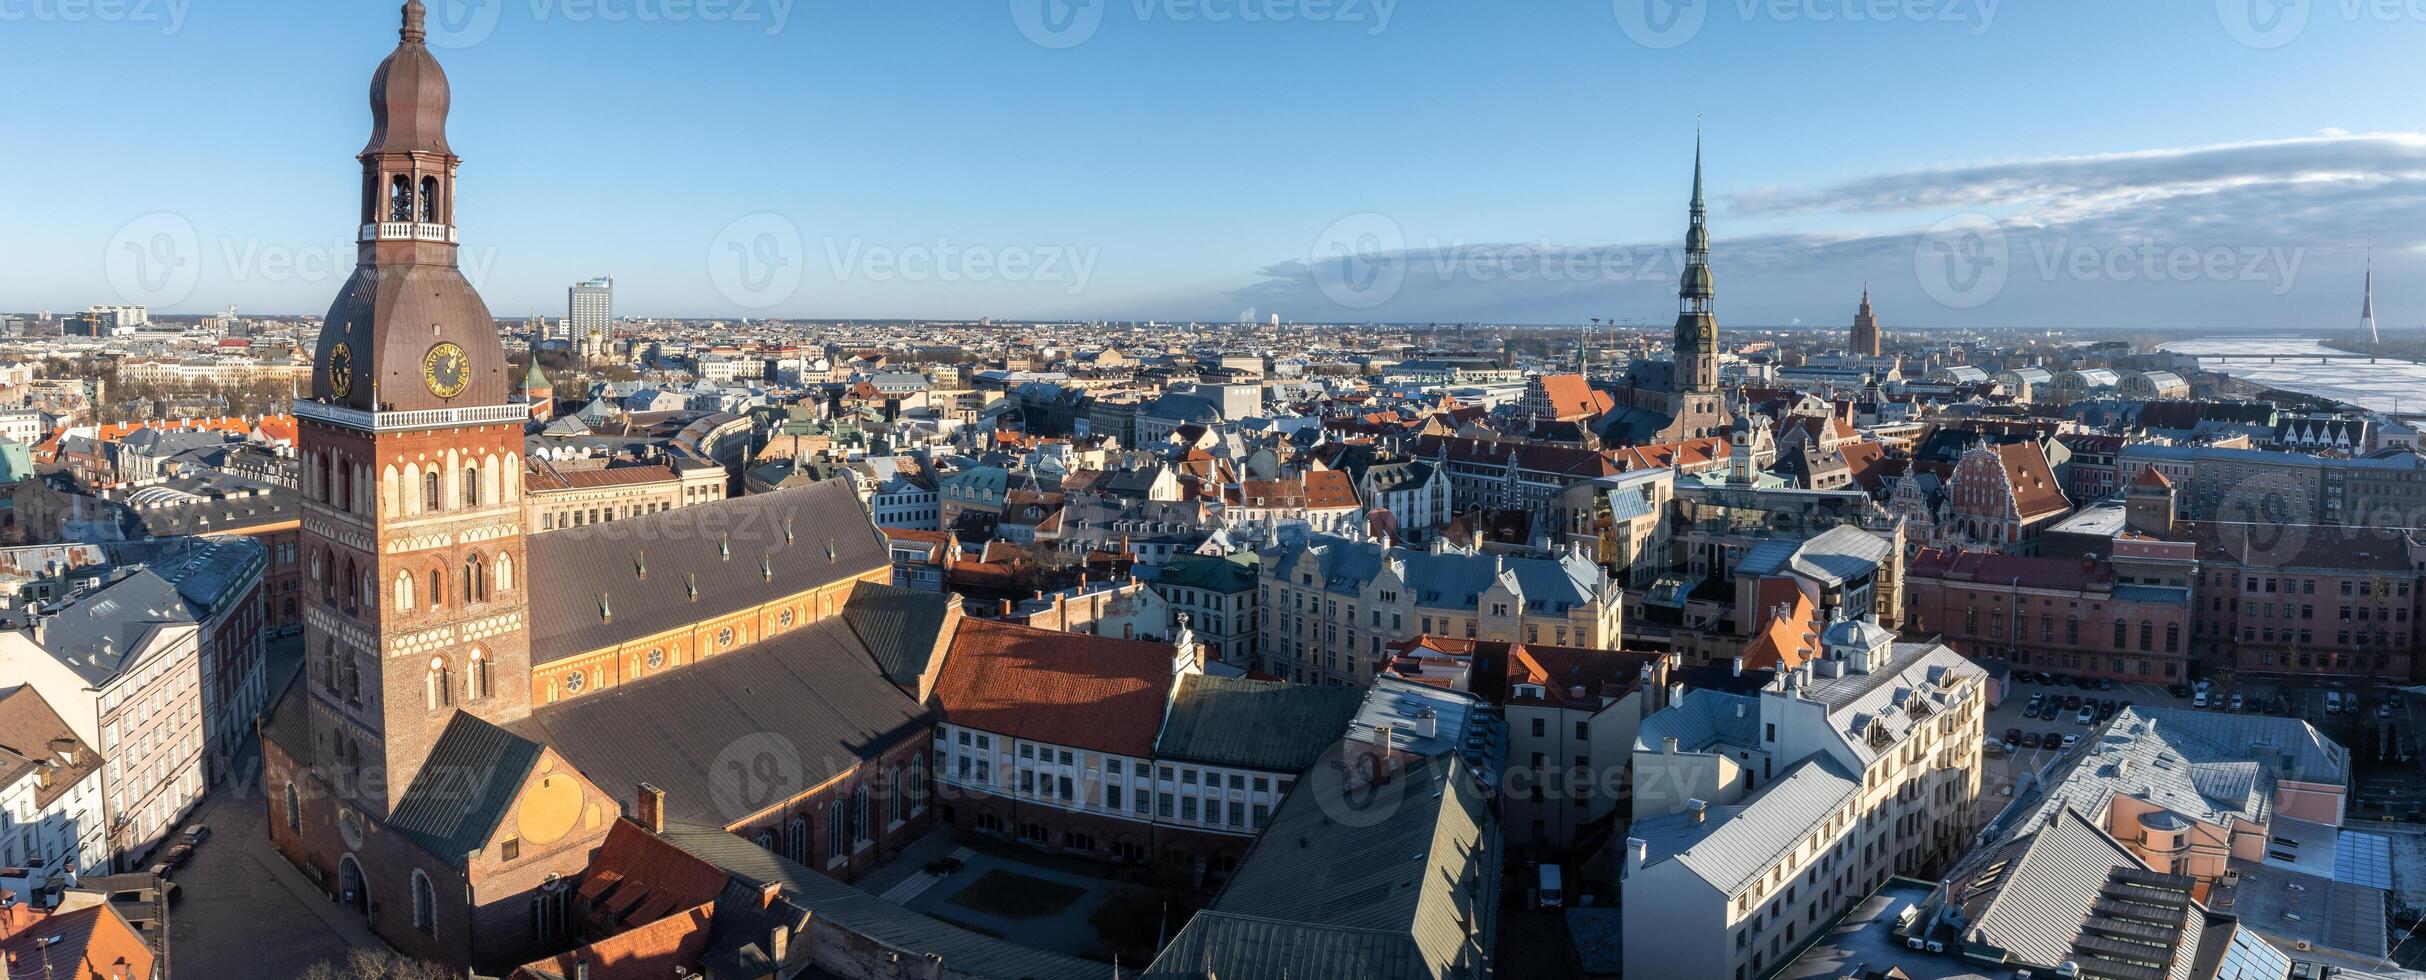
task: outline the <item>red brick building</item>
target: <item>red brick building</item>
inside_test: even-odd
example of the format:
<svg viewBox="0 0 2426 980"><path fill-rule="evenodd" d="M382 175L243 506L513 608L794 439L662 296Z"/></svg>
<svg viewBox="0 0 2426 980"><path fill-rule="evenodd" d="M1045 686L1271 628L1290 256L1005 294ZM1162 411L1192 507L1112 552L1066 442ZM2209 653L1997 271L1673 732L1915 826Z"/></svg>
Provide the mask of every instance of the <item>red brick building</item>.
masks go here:
<svg viewBox="0 0 2426 980"><path fill-rule="evenodd" d="M2190 589L2124 582L2110 561L2016 556L1983 551L1922 549L1913 556L1906 578L1905 630L1917 634L1942 634L1946 643L1974 660L2007 662L2015 668L2156 684L2179 684L2188 678L2192 653Z"/></svg>
<svg viewBox="0 0 2426 980"><path fill-rule="evenodd" d="M2193 645L2201 659L2215 666L2256 673L2405 679L2412 676L2419 612L2421 568L2426 568L2426 546L2404 532L2329 525L2181 524L2176 535L2197 544L2199 565Z"/></svg>
<svg viewBox="0 0 2426 980"><path fill-rule="evenodd" d="M413 956L498 974L584 941L575 896L618 815L636 807L644 781L663 789L657 809L686 825L749 833L849 878L919 831L924 811L897 802L918 784L931 721L923 703L950 610L946 596L871 591L890 576L889 556L850 485L828 482L536 535L526 525L521 455L530 406L511 399L511 373L493 317L458 269L454 198L458 162L445 133L450 87L425 42L423 4L407 0L399 42L372 79L373 135L363 150L359 264L323 322L308 399L298 400L305 669L276 700L262 726L271 843L389 944Z"/></svg>

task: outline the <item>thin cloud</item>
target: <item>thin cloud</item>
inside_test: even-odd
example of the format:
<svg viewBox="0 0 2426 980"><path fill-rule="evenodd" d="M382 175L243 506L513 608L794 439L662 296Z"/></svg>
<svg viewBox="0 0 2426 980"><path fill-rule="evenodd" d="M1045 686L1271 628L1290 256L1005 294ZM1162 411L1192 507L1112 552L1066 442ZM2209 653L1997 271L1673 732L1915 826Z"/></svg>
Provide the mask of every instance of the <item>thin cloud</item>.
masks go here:
<svg viewBox="0 0 2426 980"><path fill-rule="evenodd" d="M1851 294L1865 280L1911 324L1929 326L2317 326L2354 319L2357 268L2372 231L2380 306L2398 302L2404 281L2426 277L2426 134L2327 135L2309 138L1909 171L1805 189L1766 189L1735 195L1716 223L1722 233L1729 218L1864 214L1868 230L1829 234L1782 232L1718 238L1713 255L1722 319L1741 324L1828 323L1850 316ZM1472 244L1440 249L1415 248L1363 257L1399 273L1383 302L1348 307L1335 300L1345 260L1288 259L1267 264L1231 300L1303 319L1567 323L1609 315L1655 322L1674 311L1675 263L1675 241L1617 245ZM1939 302L1917 271L1939 245L1932 228L1969 214L1991 227L2006 250L2005 283L1992 299L1973 308ZM1507 276L1511 251L1524 256L1520 266L1601 269L1612 255L1635 259L1622 275Z"/></svg>

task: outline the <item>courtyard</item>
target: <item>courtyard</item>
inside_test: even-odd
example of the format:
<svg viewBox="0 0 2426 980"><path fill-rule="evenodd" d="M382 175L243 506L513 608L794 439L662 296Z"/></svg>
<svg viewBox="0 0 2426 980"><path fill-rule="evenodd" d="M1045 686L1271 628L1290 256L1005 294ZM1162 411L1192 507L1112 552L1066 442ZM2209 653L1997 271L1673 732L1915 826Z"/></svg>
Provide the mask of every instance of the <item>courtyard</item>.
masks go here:
<svg viewBox="0 0 2426 980"><path fill-rule="evenodd" d="M860 887L934 918L1029 947L1106 962L1140 966L1210 898L1205 894L1175 892L1136 880L1136 870L1081 857L1062 855L940 827L860 883Z"/></svg>

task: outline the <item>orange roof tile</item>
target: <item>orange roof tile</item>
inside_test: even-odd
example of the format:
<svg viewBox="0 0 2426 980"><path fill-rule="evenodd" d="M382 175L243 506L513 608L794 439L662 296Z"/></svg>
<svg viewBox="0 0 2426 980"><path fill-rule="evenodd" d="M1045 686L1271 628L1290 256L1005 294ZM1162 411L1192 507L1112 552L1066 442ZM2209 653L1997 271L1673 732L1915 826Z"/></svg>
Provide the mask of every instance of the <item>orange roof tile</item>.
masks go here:
<svg viewBox="0 0 2426 980"><path fill-rule="evenodd" d="M1175 649L1163 645L1052 631L984 620L966 620L955 635L933 693L950 723L1021 739L1140 756L1151 755L1170 690Z"/></svg>

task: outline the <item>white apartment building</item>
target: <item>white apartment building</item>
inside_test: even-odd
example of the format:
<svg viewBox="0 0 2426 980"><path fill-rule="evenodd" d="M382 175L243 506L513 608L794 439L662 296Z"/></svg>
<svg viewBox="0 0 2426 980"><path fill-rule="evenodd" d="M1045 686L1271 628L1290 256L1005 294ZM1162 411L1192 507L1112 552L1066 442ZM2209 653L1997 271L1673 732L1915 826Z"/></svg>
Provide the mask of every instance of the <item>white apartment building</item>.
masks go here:
<svg viewBox="0 0 2426 980"><path fill-rule="evenodd" d="M940 498L937 489L927 482L896 474L878 487L870 496L868 502L873 523L880 527L914 530L940 530Z"/></svg>
<svg viewBox="0 0 2426 980"><path fill-rule="evenodd" d="M1262 663L1267 671L1299 683L1368 684L1386 664L1389 645L1423 635L1594 648L1618 645L1623 589L1578 547L1549 558L1512 557L1456 549L1436 539L1428 550L1396 547L1356 538L1315 536L1261 553L1262 575L1258 593L1263 629Z"/></svg>
<svg viewBox="0 0 2426 980"><path fill-rule="evenodd" d="M1625 844L1622 875L1625 974L1630 977L1759 978L1792 957L1841 913L1894 875L1926 876L1946 867L1972 840L1984 737L1985 673L1943 644L1898 643L1887 629L1848 619L1825 632L1823 658L1781 675L1755 696L1699 690L1643 721L1633 752L1634 821Z"/></svg>
<svg viewBox="0 0 2426 980"><path fill-rule="evenodd" d="M17 902L29 902L56 877L74 872L104 869L108 858L104 834L102 776L99 755L79 737L32 686L18 686L0 695L0 893Z"/></svg>
<svg viewBox="0 0 2426 980"><path fill-rule="evenodd" d="M86 744L96 746L104 758L108 866L113 870L131 870L200 799L206 785L205 732L199 625L175 586L146 568L35 616L29 628L0 634L0 676L20 680L42 694Z"/></svg>

